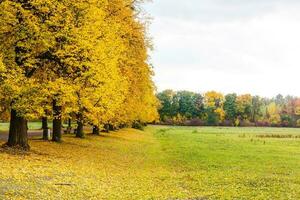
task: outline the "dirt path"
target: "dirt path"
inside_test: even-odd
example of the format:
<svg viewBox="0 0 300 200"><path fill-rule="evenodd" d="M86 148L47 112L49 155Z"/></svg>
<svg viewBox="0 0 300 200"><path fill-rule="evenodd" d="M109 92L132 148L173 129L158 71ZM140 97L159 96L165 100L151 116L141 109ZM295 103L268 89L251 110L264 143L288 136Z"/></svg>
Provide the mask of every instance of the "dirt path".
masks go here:
<svg viewBox="0 0 300 200"><path fill-rule="evenodd" d="M42 137L42 130L29 130L28 133L29 138L41 136L39 137ZM5 141L7 141L8 137L8 133L2 132L0 132L0 140Z"/></svg>

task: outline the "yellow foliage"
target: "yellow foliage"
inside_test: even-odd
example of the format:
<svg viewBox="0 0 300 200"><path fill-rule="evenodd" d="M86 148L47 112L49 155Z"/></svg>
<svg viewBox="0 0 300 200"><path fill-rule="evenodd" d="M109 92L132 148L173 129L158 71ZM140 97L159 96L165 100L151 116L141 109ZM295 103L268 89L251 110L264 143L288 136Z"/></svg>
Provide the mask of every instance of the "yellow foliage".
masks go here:
<svg viewBox="0 0 300 200"><path fill-rule="evenodd" d="M225 118L225 112L223 108L224 102L224 95L221 93L219 93L214 91L210 91L206 93L205 93L204 97L204 101L206 106L206 108L211 109L217 114L220 122L222 122Z"/></svg>
<svg viewBox="0 0 300 200"><path fill-rule="evenodd" d="M241 95L237 97L236 102L237 106L237 110L240 114L241 113L245 112L245 110L247 106L251 106L252 104L252 96L249 94L244 94L246 95Z"/></svg>
<svg viewBox="0 0 300 200"><path fill-rule="evenodd" d="M267 110L267 111L269 115L269 121L273 124L277 124L281 122L280 111L280 110L276 104L277 103L273 102L272 103L268 105Z"/></svg>
<svg viewBox="0 0 300 200"><path fill-rule="evenodd" d="M214 91L210 91L210 92L205 93L204 98L205 104L209 107L213 107L215 108L222 107L224 102L224 97L222 93L219 93Z"/></svg>
<svg viewBox="0 0 300 200"><path fill-rule="evenodd" d="M138 18L134 8L138 8L135 1L106 0L97 1L93 0L82 1L76 0L64 1L36 0L28 2L19 2L8 0L0 3L0 46L6 68L5 76L1 85L1 97L17 111L19 115L29 118L35 118L45 115L45 110L51 110L51 103L55 100L57 104L63 107L63 116L68 117L73 113L81 113L84 117L84 121L99 126L108 123L115 125L131 124L135 121L152 122L158 118L157 108L158 102L154 94L155 88L152 78L153 73L148 61L148 51L151 47L149 40L146 36L145 25ZM4 70L4 65L0 64L0 70Z"/></svg>
<svg viewBox="0 0 300 200"><path fill-rule="evenodd" d="M295 114L299 116L300 116L300 99L298 99L300 98L296 99L295 104Z"/></svg>

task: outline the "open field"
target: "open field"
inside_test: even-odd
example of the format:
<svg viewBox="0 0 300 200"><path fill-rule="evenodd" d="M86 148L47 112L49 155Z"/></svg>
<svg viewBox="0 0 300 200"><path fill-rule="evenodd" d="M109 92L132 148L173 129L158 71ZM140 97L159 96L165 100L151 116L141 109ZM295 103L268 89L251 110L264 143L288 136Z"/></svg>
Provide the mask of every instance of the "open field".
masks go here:
<svg viewBox="0 0 300 200"><path fill-rule="evenodd" d="M149 126L144 132L130 129L123 130L105 135L101 137L89 136L85 139L76 139L71 136L65 136L62 144L41 141L34 139L30 141L32 151L26 154L22 154L5 150L0 150L0 199L248 199L300 199L300 137L300 129L246 128L168 127L158 126Z"/></svg>
<svg viewBox="0 0 300 200"><path fill-rule="evenodd" d="M40 122L28 122L28 126L29 130L40 130L42 127L42 123ZM0 132L4 132L3 133L8 131L9 129L9 123L7 122L3 123L0 123ZM48 122L48 125L51 129L52 127L52 123L50 122ZM63 126L67 127L67 124L65 123L64 122ZM72 126L76 126L76 124L72 123Z"/></svg>
<svg viewBox="0 0 300 200"><path fill-rule="evenodd" d="M30 130L34 130L41 129L42 125L41 122L30 122L29 124L28 122L28 127ZM3 132L8 130L9 128L9 123L0 123L0 131L1 131Z"/></svg>

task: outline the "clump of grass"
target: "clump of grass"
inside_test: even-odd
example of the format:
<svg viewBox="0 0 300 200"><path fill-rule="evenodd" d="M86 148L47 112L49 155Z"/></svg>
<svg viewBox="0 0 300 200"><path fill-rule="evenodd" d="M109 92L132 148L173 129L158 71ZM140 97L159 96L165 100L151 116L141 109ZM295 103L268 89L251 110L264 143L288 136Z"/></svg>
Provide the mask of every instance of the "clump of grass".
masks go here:
<svg viewBox="0 0 300 200"><path fill-rule="evenodd" d="M192 133L195 133L193 134L198 133L198 130L197 129L193 130Z"/></svg>
<svg viewBox="0 0 300 200"><path fill-rule="evenodd" d="M166 133L172 129L168 128L163 128L165 129L161 129L157 130L157 133Z"/></svg>
<svg viewBox="0 0 300 200"><path fill-rule="evenodd" d="M289 138L300 138L300 137L299 135L283 134L266 134L264 135L258 135L255 137L262 138L278 138L282 139Z"/></svg>
<svg viewBox="0 0 300 200"><path fill-rule="evenodd" d="M132 128L139 130L144 131L145 125L139 122L135 122L132 124Z"/></svg>

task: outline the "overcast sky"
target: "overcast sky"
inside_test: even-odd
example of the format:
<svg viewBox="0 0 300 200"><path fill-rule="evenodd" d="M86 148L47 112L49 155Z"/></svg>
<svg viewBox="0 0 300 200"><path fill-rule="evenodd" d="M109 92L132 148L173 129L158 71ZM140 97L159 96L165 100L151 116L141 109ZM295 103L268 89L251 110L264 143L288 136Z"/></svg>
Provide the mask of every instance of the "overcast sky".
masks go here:
<svg viewBox="0 0 300 200"><path fill-rule="evenodd" d="M156 76L154 77L159 92L165 89L188 90L199 92L214 90L226 93L234 92L239 93L250 93L254 95L273 96L279 93L300 96L300 0L154 0L144 6L153 19L149 32L153 39L155 49L151 54Z"/></svg>

